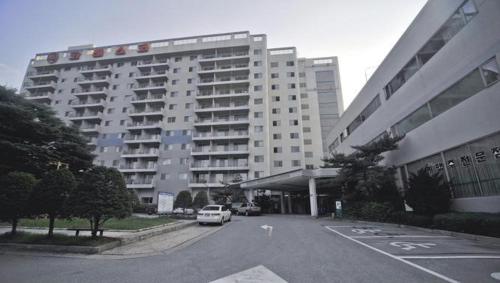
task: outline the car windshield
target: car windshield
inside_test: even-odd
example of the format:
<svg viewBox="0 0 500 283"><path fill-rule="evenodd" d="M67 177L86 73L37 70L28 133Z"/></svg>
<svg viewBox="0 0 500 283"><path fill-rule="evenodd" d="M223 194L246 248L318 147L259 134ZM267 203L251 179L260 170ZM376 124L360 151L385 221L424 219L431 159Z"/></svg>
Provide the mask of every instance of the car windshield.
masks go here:
<svg viewBox="0 0 500 283"><path fill-rule="evenodd" d="M220 209L220 207L218 206L207 206L205 207L201 210L210 211L219 211Z"/></svg>

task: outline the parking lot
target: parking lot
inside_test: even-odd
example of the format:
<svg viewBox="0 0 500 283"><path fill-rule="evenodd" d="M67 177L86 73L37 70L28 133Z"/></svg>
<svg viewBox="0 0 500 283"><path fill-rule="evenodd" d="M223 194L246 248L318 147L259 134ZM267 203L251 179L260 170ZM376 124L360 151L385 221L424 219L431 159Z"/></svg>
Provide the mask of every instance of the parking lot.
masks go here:
<svg viewBox="0 0 500 283"><path fill-rule="evenodd" d="M334 235L355 243L378 254L382 257L388 257L426 273L448 282L500 282L500 245L496 245L437 234L411 228L402 228L379 225L349 224L342 222L335 222L335 224L324 226Z"/></svg>

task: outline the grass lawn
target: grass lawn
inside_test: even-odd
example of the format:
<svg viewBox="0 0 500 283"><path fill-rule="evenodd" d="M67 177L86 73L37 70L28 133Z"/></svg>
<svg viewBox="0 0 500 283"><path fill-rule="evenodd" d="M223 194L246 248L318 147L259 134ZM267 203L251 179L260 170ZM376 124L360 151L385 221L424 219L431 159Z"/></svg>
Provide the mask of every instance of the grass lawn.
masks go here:
<svg viewBox="0 0 500 283"><path fill-rule="evenodd" d="M67 235L59 234L54 234L53 238L49 239L46 234L35 234L24 232L18 232L13 238L10 233L6 233L0 236L0 243L12 243L35 244L46 244L63 245L86 246L96 246L115 241L117 240L113 238L101 237L92 240L89 236L84 236L76 237Z"/></svg>
<svg viewBox="0 0 500 283"><path fill-rule="evenodd" d="M105 222L102 228L104 229L121 230L132 230L141 229L168 223L175 221L175 220L168 217L148 218L129 217L124 219L111 219ZM91 228L88 219L74 218L72 220L62 219L56 219L55 224L55 228ZM38 219L20 219L18 226L21 227L48 227L49 219L40 218Z"/></svg>

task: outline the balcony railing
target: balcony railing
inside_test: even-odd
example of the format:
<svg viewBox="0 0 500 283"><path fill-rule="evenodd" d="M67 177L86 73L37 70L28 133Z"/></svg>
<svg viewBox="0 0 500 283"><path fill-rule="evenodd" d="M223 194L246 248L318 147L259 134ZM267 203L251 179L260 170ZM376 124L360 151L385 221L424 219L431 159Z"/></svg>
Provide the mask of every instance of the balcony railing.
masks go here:
<svg viewBox="0 0 500 283"><path fill-rule="evenodd" d="M166 88L167 86L167 84L165 83L150 83L152 84L146 83L140 83L142 84L138 84L132 88L135 90L141 89L156 88Z"/></svg>
<svg viewBox="0 0 500 283"><path fill-rule="evenodd" d="M28 71L27 76L31 77L42 76L57 76L59 72L56 70L47 70L43 71L35 71L29 72Z"/></svg>
<svg viewBox="0 0 500 283"><path fill-rule="evenodd" d="M122 154L125 155L156 155L159 153L159 149L155 148L150 148L152 149L129 149L123 152Z"/></svg>
<svg viewBox="0 0 500 283"><path fill-rule="evenodd" d="M148 96L140 96L134 97L132 98L132 102L142 101L147 100L161 100L165 98L165 96L161 95L150 95Z"/></svg>
<svg viewBox="0 0 500 283"><path fill-rule="evenodd" d="M77 101L73 101L69 104L71 105L76 106L93 105L98 104L103 104L107 101L103 99L99 99L101 100L95 100Z"/></svg>
<svg viewBox="0 0 500 283"><path fill-rule="evenodd" d="M248 90L244 89L246 90L237 90L230 92L231 91L224 92L218 91L220 92L206 91L201 91L197 92L197 96L199 97L208 96L226 96L235 95L248 94Z"/></svg>
<svg viewBox="0 0 500 283"><path fill-rule="evenodd" d="M127 127L149 127L156 126L160 127L161 125L161 121L147 121L145 122L132 122L127 124Z"/></svg>
<svg viewBox="0 0 500 283"><path fill-rule="evenodd" d="M154 77L155 76L163 76L167 74L167 72L165 71L158 71L156 72L141 72L136 74L135 77L136 78Z"/></svg>
<svg viewBox="0 0 500 283"><path fill-rule="evenodd" d="M126 180L126 184L129 185L153 185L154 179L152 178L150 179L142 179L134 180L130 179Z"/></svg>
<svg viewBox="0 0 500 283"><path fill-rule="evenodd" d="M161 136L159 135L126 135L125 138L126 141L144 140L158 140L158 142L161 138Z"/></svg>
<svg viewBox="0 0 500 283"><path fill-rule="evenodd" d="M214 54L208 54L202 55L201 59L216 59L221 58L236 57L247 56L250 54L247 52L233 52L235 53L230 53Z"/></svg>
<svg viewBox="0 0 500 283"><path fill-rule="evenodd" d="M157 169L157 165L155 164L123 164L118 168L123 169L129 169L146 170L155 170Z"/></svg>
<svg viewBox="0 0 500 283"><path fill-rule="evenodd" d="M144 109L133 109L129 110L129 114L133 114L131 115L138 114L136 115L143 114L149 114L153 113L162 112L164 111L164 108L148 108Z"/></svg>
<svg viewBox="0 0 500 283"><path fill-rule="evenodd" d="M75 92L75 94L80 94L95 93L104 92L108 91L108 88L106 87L96 87L92 88L84 88Z"/></svg>
<svg viewBox="0 0 500 283"><path fill-rule="evenodd" d="M93 76L95 77L90 77L78 78L77 81L79 83L87 83L102 82L100 81L106 82L108 81L110 77L108 76Z"/></svg>
<svg viewBox="0 0 500 283"><path fill-rule="evenodd" d="M242 167L248 167L248 162L213 162L209 163L193 163L191 164L191 168L232 168L237 167L235 168Z"/></svg>

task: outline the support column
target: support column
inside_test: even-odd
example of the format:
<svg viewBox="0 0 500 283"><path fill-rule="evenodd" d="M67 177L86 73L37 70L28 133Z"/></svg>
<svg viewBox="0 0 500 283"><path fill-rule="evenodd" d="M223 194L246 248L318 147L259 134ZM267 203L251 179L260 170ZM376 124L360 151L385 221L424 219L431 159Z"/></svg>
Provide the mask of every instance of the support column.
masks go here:
<svg viewBox="0 0 500 283"><path fill-rule="evenodd" d="M310 178L309 181L309 188L310 200L310 204L311 216L313 217L317 217L318 215L317 199L316 186L315 180L314 178Z"/></svg>
<svg viewBox="0 0 500 283"><path fill-rule="evenodd" d="M292 193L288 192L288 197L287 201L288 205L288 213L291 214L292 214L292 205L291 198L291 194Z"/></svg>
<svg viewBox="0 0 500 283"><path fill-rule="evenodd" d="M253 202L254 198L254 193L253 189L249 189L248 192L248 200L249 202Z"/></svg>
<svg viewBox="0 0 500 283"><path fill-rule="evenodd" d="M282 190L280 193L280 206L281 214L285 214L284 193Z"/></svg>

